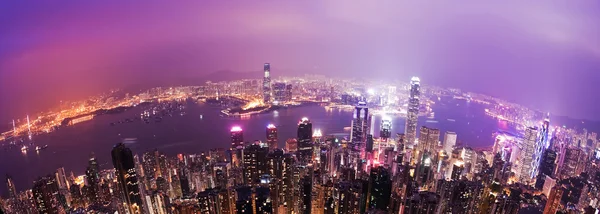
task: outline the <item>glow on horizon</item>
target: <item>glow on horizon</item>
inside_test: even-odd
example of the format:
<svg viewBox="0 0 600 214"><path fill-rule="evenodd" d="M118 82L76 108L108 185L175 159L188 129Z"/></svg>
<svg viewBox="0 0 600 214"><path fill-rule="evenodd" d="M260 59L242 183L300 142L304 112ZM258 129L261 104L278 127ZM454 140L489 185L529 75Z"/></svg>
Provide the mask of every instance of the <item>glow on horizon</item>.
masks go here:
<svg viewBox="0 0 600 214"><path fill-rule="evenodd" d="M234 126L231 128L231 132L239 132L243 131L241 127L239 126Z"/></svg>

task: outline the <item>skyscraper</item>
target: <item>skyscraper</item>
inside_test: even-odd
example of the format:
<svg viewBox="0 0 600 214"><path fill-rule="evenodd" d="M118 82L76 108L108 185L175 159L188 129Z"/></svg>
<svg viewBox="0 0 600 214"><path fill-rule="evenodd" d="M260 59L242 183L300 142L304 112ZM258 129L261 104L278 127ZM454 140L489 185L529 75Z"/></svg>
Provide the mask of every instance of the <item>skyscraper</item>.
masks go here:
<svg viewBox="0 0 600 214"><path fill-rule="evenodd" d="M391 118L388 116L384 115L382 118L381 124L380 137L382 140L387 141L391 137L392 122Z"/></svg>
<svg viewBox="0 0 600 214"><path fill-rule="evenodd" d="M236 187L235 191L237 196L236 199L236 210L238 214L254 213L253 207L253 203L254 201L252 197L252 188L248 186L239 186L241 187Z"/></svg>
<svg viewBox="0 0 600 214"><path fill-rule="evenodd" d="M420 79L417 77L412 77L410 84L409 95L406 124L405 131L407 144L411 147L413 146L416 138L417 124L419 111L420 99Z"/></svg>
<svg viewBox="0 0 600 214"><path fill-rule="evenodd" d="M266 105L267 104L271 103L271 93L272 95L271 86L270 68L270 64L269 63L265 63L264 66L264 72L262 92L263 92L263 101Z"/></svg>
<svg viewBox="0 0 600 214"><path fill-rule="evenodd" d="M239 146L244 146L243 130L242 129L240 126L235 126L230 129L231 136L231 148L236 148Z"/></svg>
<svg viewBox="0 0 600 214"><path fill-rule="evenodd" d="M250 145L244 149L243 156L243 167L245 184L249 186L255 186L260 184L260 176L267 173L267 162L268 148L264 147L260 147L259 145Z"/></svg>
<svg viewBox="0 0 600 214"><path fill-rule="evenodd" d="M452 154L452 151L454 147L456 144L457 136L455 132L453 132L447 131L444 136L444 140L443 147L446 154Z"/></svg>
<svg viewBox="0 0 600 214"><path fill-rule="evenodd" d="M371 152L373 151L374 143L373 135L369 134L367 134L366 144L365 149L366 152Z"/></svg>
<svg viewBox="0 0 600 214"><path fill-rule="evenodd" d="M581 171L581 167L580 163L581 161L584 157L584 151L577 147L568 147L565 151L564 160L564 164L560 172L560 178L564 179L567 178L577 176L579 171Z"/></svg>
<svg viewBox="0 0 600 214"><path fill-rule="evenodd" d="M355 107L353 114L353 118L351 126L352 126L352 131L350 136L351 142L354 148L360 150L362 145L366 142L367 135L369 131L369 110L365 102L359 102Z"/></svg>
<svg viewBox="0 0 600 214"><path fill-rule="evenodd" d="M440 196L433 192L429 192L424 191L415 193L407 199L404 209L404 213L411 214L432 214L436 213L436 209L439 204L440 200Z"/></svg>
<svg viewBox="0 0 600 214"><path fill-rule="evenodd" d="M273 208L270 190L268 187L256 187L255 190L254 194L254 198L255 200L253 204L254 206L254 213L271 214L273 213Z"/></svg>
<svg viewBox="0 0 600 214"><path fill-rule="evenodd" d="M536 159L540 159L535 157L536 153L538 130L536 127L528 127L525 131L525 136L523 141L523 145L522 154L520 165L520 173L519 180L521 183L528 184L532 181L531 180L536 174L539 161L536 162Z"/></svg>
<svg viewBox="0 0 600 214"><path fill-rule="evenodd" d="M307 175L307 176L303 177L300 182L299 189L301 195L300 202L300 212L298 213L305 214L309 214L311 213L312 203L311 205L312 199L312 185L313 185L311 176Z"/></svg>
<svg viewBox="0 0 600 214"><path fill-rule="evenodd" d="M298 127L297 133L298 143L298 159L301 164L306 165L311 163L313 154L313 146L311 141L312 139L312 124L309 120L305 117L300 120Z"/></svg>
<svg viewBox="0 0 600 214"><path fill-rule="evenodd" d="M537 189L541 189L544 185L544 181L546 180L546 176L553 176L556 166L555 161L556 163L557 154L552 149L548 149L544 152L539 168L539 173L538 173L536 182L535 186Z"/></svg>
<svg viewBox="0 0 600 214"><path fill-rule="evenodd" d="M138 183L138 179L136 171L135 164L133 156L132 151L128 148L123 143L119 143L114 146L111 153L112 155L112 162L115 169L115 173L117 178L118 184L123 195L122 196L127 207L126 208L130 214L141 213L142 200L141 199Z"/></svg>
<svg viewBox="0 0 600 214"><path fill-rule="evenodd" d="M294 204L297 200L296 194L296 186L298 186L297 182L299 178L297 176L296 164L294 156L289 153L285 153L283 159L284 163L283 166L283 170L282 174L283 178L283 184L282 188L283 198L281 199L288 211L287 213L293 213L290 211L296 211Z"/></svg>
<svg viewBox="0 0 600 214"><path fill-rule="evenodd" d="M544 210L543 214L556 214L560 205L562 196L564 191L561 186L555 186L555 187L551 189L550 194L548 197Z"/></svg>
<svg viewBox="0 0 600 214"><path fill-rule="evenodd" d="M356 181L351 182L349 181L342 181L334 184L332 201L331 206L333 207L331 213L348 214L360 213L360 203L362 199L362 186L360 182Z"/></svg>
<svg viewBox="0 0 600 214"><path fill-rule="evenodd" d="M278 145L278 132L276 126L272 124L269 124L267 127L266 132L267 144L269 148L270 151L277 149Z"/></svg>
<svg viewBox="0 0 600 214"><path fill-rule="evenodd" d="M86 170L86 175L87 183L89 187L89 192L87 196L90 200L92 202L96 202L98 201L100 197L99 182L100 179L98 165L96 160L94 154L92 154L89 160L89 164Z"/></svg>
<svg viewBox="0 0 600 214"><path fill-rule="evenodd" d="M387 210L390 200L392 185L390 173L386 168L382 166L377 166L379 167L372 168L370 173L369 188L368 197L367 195L368 202L368 206L373 209L383 210Z"/></svg>
<svg viewBox="0 0 600 214"><path fill-rule="evenodd" d="M423 158L426 153L428 154L427 157L435 159L439 142L439 137L440 133L439 129L431 128L424 126L420 127L420 133L418 145L416 147L417 158L417 162L424 162Z"/></svg>
<svg viewBox="0 0 600 214"><path fill-rule="evenodd" d="M274 83L272 87L273 89L273 93L274 103L281 104L287 101L287 97L286 84L284 83L278 82L280 83Z"/></svg>
<svg viewBox="0 0 600 214"><path fill-rule="evenodd" d="M53 214L61 212L61 207L58 200L58 187L54 176L46 176L40 178L36 181L34 183L32 190L35 204L39 213L44 213Z"/></svg>
<svg viewBox="0 0 600 214"><path fill-rule="evenodd" d="M274 210L284 205L284 201L285 193L283 192L284 180L285 167L284 158L284 152L280 149L276 149L268 154L267 161L267 172L269 173L271 180L271 192L273 203Z"/></svg>

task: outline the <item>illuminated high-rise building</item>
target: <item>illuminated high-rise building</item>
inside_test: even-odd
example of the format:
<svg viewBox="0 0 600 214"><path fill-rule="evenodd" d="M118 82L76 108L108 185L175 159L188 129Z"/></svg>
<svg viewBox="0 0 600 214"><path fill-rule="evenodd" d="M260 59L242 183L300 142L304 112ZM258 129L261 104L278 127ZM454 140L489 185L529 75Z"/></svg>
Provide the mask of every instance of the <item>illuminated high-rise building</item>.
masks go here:
<svg viewBox="0 0 600 214"><path fill-rule="evenodd" d="M521 183L528 184L530 183L532 178L536 175L538 164L539 166L539 158L535 156L536 154L536 150L538 142L537 139L538 133L538 129L535 127L528 127L525 131L525 137L524 135L522 154L520 165L520 171L519 180Z"/></svg>
<svg viewBox="0 0 600 214"><path fill-rule="evenodd" d="M544 152L539 168L539 172L537 176L536 181L535 187L538 189L542 189L547 176L553 176L556 166L555 161L556 163L557 154L551 149L546 149Z"/></svg>
<svg viewBox="0 0 600 214"><path fill-rule="evenodd" d="M136 171L134 159L132 152L129 148L126 147L124 143L120 143L115 145L111 152L112 156L112 161L117 179L119 187L123 195L122 196L126 205L126 208L129 212L131 214L141 213L142 202L139 188L138 177Z"/></svg>
<svg viewBox="0 0 600 214"><path fill-rule="evenodd" d="M59 189L69 189L69 182L68 182L64 168L65 167L61 167L57 169L55 174L57 182Z"/></svg>
<svg viewBox="0 0 600 214"><path fill-rule="evenodd" d="M352 129L350 137L353 148L358 150L362 149L361 146L365 143L367 138L367 134L369 134L369 129L370 119L369 110L365 102L359 102L355 107L352 123L351 125Z"/></svg>
<svg viewBox="0 0 600 214"><path fill-rule="evenodd" d="M390 117L384 115L382 118L380 132L380 138L385 141L386 141L391 137L392 121Z"/></svg>
<svg viewBox="0 0 600 214"><path fill-rule="evenodd" d="M241 167L243 160L243 153L242 151L244 146L243 131L240 126L235 126L230 129L231 136L231 147L230 151L231 151L230 156L233 168L234 167Z"/></svg>
<svg viewBox="0 0 600 214"><path fill-rule="evenodd" d="M331 209L332 213L349 214L360 213L360 204L363 198L362 197L363 188L361 183L357 181L342 181L334 183L332 202L330 206L332 207Z"/></svg>
<svg viewBox="0 0 600 214"><path fill-rule="evenodd" d="M569 147L565 149L564 162L564 164L560 171L560 178L564 179L566 178L573 177L579 175L579 172L582 171L582 166L580 163L584 158L584 152L581 148L575 147Z"/></svg>
<svg viewBox="0 0 600 214"><path fill-rule="evenodd" d="M551 189L550 194L548 197L545 208L544 209L543 214L553 214L557 213L561 203L561 199L563 196L564 191L561 186L555 186L555 187Z"/></svg>
<svg viewBox="0 0 600 214"><path fill-rule="evenodd" d="M262 89L263 97L263 101L266 105L267 104L271 103L272 95L271 83L270 70L270 65L269 63L265 63L264 66L264 70L263 85Z"/></svg>
<svg viewBox="0 0 600 214"><path fill-rule="evenodd" d="M541 144L542 145L542 149L546 149L549 148L550 144L549 140L550 122L550 118L549 112L546 117L542 123L540 130L538 140L540 145Z"/></svg>
<svg viewBox="0 0 600 214"><path fill-rule="evenodd" d="M417 162L421 162L424 161L423 158L426 153L430 155L427 156L434 159L438 152L438 148L440 132L439 129L431 128L424 126L423 125L420 129L419 141L415 151L417 155Z"/></svg>
<svg viewBox="0 0 600 214"><path fill-rule="evenodd" d="M457 138L457 134L454 132L447 131L444 136L443 147L443 148L447 155L448 154L452 154L453 149L456 145Z"/></svg>
<svg viewBox="0 0 600 214"><path fill-rule="evenodd" d="M278 82L280 83L275 83L272 85L273 91L273 97L274 103L279 104L281 104L287 101L288 101L287 96L286 84L284 83Z"/></svg>
<svg viewBox="0 0 600 214"><path fill-rule="evenodd" d="M297 136L298 140L298 152L297 156L300 164L306 165L312 162L313 151L312 136L313 135L312 130L312 124L308 118L303 117L298 124Z"/></svg>
<svg viewBox="0 0 600 214"><path fill-rule="evenodd" d="M245 184L251 186L255 186L260 184L260 178L262 175L267 173L267 162L268 148L257 145L251 145L243 149L243 168Z"/></svg>
<svg viewBox="0 0 600 214"><path fill-rule="evenodd" d="M285 151L288 153L295 153L298 149L298 140L294 138L289 138L291 139L286 140L285 145Z"/></svg>
<svg viewBox="0 0 600 214"><path fill-rule="evenodd" d="M283 178L283 185L281 188L283 198L281 200L285 207L288 212L285 213L292 213L292 211L297 211L295 205L297 201L298 197L296 193L299 178L296 167L296 162L294 157L292 154L286 153L283 158L283 170L282 174Z"/></svg>
<svg viewBox="0 0 600 214"><path fill-rule="evenodd" d="M271 124L270 123L267 127L266 132L267 144L269 148L270 151L277 149L278 145L278 131L275 125Z"/></svg>
<svg viewBox="0 0 600 214"><path fill-rule="evenodd" d="M374 146L374 140L373 135L369 134L367 136L365 150L367 152L373 152Z"/></svg>
<svg viewBox="0 0 600 214"><path fill-rule="evenodd" d="M236 148L239 146L244 146L244 143L243 132L242 128L238 126L233 126L230 131L231 135L231 148Z"/></svg>
<svg viewBox="0 0 600 214"><path fill-rule="evenodd" d="M254 194L254 201L255 200L253 204L254 206L254 213L271 214L273 213L273 208L270 190L268 187L256 187L253 196Z"/></svg>
<svg viewBox="0 0 600 214"><path fill-rule="evenodd" d="M235 191L237 196L236 199L236 213L240 214L253 213L254 213L253 207L253 203L254 201L252 195L252 188L248 186L239 186L241 187L236 187Z"/></svg>
<svg viewBox="0 0 600 214"><path fill-rule="evenodd" d="M405 129L406 139L407 143L410 148L414 144L416 137L420 102L420 79L417 77L412 77L410 84L409 95L407 114Z"/></svg>
<svg viewBox="0 0 600 214"><path fill-rule="evenodd" d="M404 206L404 213L411 214L432 214L436 213L436 210L440 202L440 195L433 192L422 191L422 192L415 193L411 196L408 197Z"/></svg>
<svg viewBox="0 0 600 214"><path fill-rule="evenodd" d="M369 187L367 199L367 206L372 209L387 210L388 205L389 205L392 187L391 176L389 170L382 166L379 166L371 169L370 174Z"/></svg>
<svg viewBox="0 0 600 214"><path fill-rule="evenodd" d="M271 196L272 201L273 199L273 206L275 209L279 207L284 205L284 201L285 194L282 189L284 185L284 177L285 169L284 154L283 150L277 149L268 154L267 161L267 171L270 176Z"/></svg>
<svg viewBox="0 0 600 214"><path fill-rule="evenodd" d="M54 177L55 176L47 176L39 178L36 182L35 180L32 190L35 204L39 213L50 213L48 214L57 213L65 212L59 204L58 191L58 186Z"/></svg>
<svg viewBox="0 0 600 214"><path fill-rule="evenodd" d="M90 200L92 202L96 202L99 200L100 196L100 191L99 186L100 178L98 164L95 158L94 154L92 154L89 160L89 164L86 170L86 175L87 183L89 187L89 191L87 196Z"/></svg>
<svg viewBox="0 0 600 214"><path fill-rule="evenodd" d="M312 190L313 184L311 176L307 175L300 180L299 188L300 196L300 212L298 213L305 214L310 214L312 209Z"/></svg>

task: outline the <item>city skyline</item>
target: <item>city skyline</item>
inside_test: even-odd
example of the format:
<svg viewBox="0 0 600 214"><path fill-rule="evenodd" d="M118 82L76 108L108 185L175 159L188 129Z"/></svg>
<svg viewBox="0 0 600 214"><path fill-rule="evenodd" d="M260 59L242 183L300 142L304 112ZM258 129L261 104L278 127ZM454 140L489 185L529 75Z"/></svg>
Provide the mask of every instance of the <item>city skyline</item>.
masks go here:
<svg viewBox="0 0 600 214"><path fill-rule="evenodd" d="M111 211L137 213L279 213L327 214L381 212L395 214L411 213L430 214L443 212L458 213L498 213L576 211L597 211L597 194L600 189L600 145L596 134L553 125L547 113L536 112L483 95L464 94L453 89L422 89L419 77L412 77L404 92L397 94L384 84L378 88L353 88L335 97L335 86L293 81L292 100L277 102L271 99L270 87L271 79L242 81L240 89L229 82L220 83L226 88L186 88L154 89L156 94L134 95L141 105L151 100L158 105L142 112L139 124L149 124L152 117L159 124L163 117L178 113L182 117L187 117L182 104L163 103L170 97L178 98L169 102L190 101L190 94L203 94L202 103L223 106L223 102L234 102L220 114L234 119L269 113L279 114L277 110L299 108L305 105L318 104L326 109L345 109L352 112L347 119L348 133L323 133L319 127L314 127L310 117L300 117L296 129L296 136L285 140L285 149L277 149L283 140L278 138L279 129L271 121L263 128L262 137L253 141L244 138L245 128L235 123L229 130L229 143L198 153L180 153L169 157L158 150L132 151L128 146L138 143L136 138L124 138L111 149L112 167L100 169L93 151L84 175L75 177L72 171L67 178L64 167L58 168L54 175L42 176L35 180L32 189L16 193L11 175L6 175L8 197L2 207L9 213L34 212L63 213L79 211ZM447 131L443 139L438 128L430 128L429 120L424 123L418 119L434 114L432 100L443 103L442 96L447 104L454 102L483 106L479 110L483 116L510 123L514 128L513 133L496 131L491 134L497 138L491 147L475 149L465 144L456 144L457 133ZM393 126L390 115L397 117L406 117L404 134L397 132L396 138L390 139ZM12 135L10 139L27 138L30 142L20 141L27 156L27 145L33 146L39 134L33 135ZM381 129L376 137L374 116L380 117ZM63 122L58 128L73 126L77 123ZM404 111L391 110L405 105ZM77 115L71 121L88 117ZM18 141L12 140L8 146L17 145ZM119 105L107 111L126 107ZM419 132L409 136L418 126ZM529 197L538 202L527 202Z"/></svg>
<svg viewBox="0 0 600 214"><path fill-rule="evenodd" d="M128 2L105 0L47 2L38 0L31 2L0 2L0 173L0 214L124 213L129 214L385 214L589 214L600 213L600 95L600 25L600 2L589 1L567 2L448 2L328 0L318 1L226 1Z"/></svg>
<svg viewBox="0 0 600 214"><path fill-rule="evenodd" d="M425 3L386 1L364 7L353 1L342 4L333 0L318 3L274 2L202 3L191 0L168 5L149 1L140 10L136 4L111 1L80 3L37 3L47 9L43 11L17 2L3 2L2 20L13 20L0 24L2 50L0 54L0 102L2 106L1 121L10 121L14 116L42 111L58 104L60 100L73 100L104 92L111 88L125 88L133 85L188 84L194 78L202 81L203 77L218 70L259 71L256 61L272 62L275 76L300 72L335 76L359 76L367 70L375 78L406 79L414 75L428 80L428 84L457 88L492 95L558 115L599 120L594 107L600 103L597 97L585 94L599 90L596 86L599 48L597 18L598 3L592 1L569 3L525 3L514 1L499 3L475 3L460 7L447 3ZM67 14L75 19L65 20L58 14ZM118 25L113 19L126 20ZM35 96L43 90L47 96ZM413 11L431 11L419 13ZM65 29L53 31L47 29Z"/></svg>

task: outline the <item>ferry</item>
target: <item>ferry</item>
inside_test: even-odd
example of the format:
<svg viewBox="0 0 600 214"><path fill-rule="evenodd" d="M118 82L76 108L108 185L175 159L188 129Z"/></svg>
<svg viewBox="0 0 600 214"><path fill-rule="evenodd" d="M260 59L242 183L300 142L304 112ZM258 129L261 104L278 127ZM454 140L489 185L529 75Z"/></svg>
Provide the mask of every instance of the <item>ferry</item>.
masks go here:
<svg viewBox="0 0 600 214"><path fill-rule="evenodd" d="M41 147L37 146L36 147L36 151L42 150L47 148L48 146L49 145L45 145Z"/></svg>

